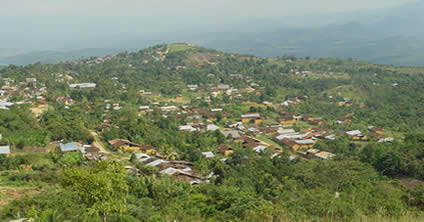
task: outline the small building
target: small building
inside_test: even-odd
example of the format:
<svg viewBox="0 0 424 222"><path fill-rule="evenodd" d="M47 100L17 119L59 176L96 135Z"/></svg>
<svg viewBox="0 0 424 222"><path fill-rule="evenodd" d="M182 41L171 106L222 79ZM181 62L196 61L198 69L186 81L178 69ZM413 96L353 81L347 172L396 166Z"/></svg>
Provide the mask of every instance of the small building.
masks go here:
<svg viewBox="0 0 424 222"><path fill-rule="evenodd" d="M349 131L345 132L351 140L367 140L367 136L362 135L361 131L357 130L351 130L353 131Z"/></svg>
<svg viewBox="0 0 424 222"><path fill-rule="evenodd" d="M378 141L379 143L392 142L394 141L394 138L390 137L386 137L386 138L379 139Z"/></svg>
<svg viewBox="0 0 424 222"><path fill-rule="evenodd" d="M347 114L349 115L346 115L338 120L336 123L338 124L347 123L351 123L352 121L353 115L351 114Z"/></svg>
<svg viewBox="0 0 424 222"><path fill-rule="evenodd" d="M216 87L220 90L226 90L230 89L230 85L224 84L220 84Z"/></svg>
<svg viewBox="0 0 424 222"><path fill-rule="evenodd" d="M202 181L200 177L193 175L195 174L188 173L183 170L176 169L172 167L169 167L159 172L163 175L168 175L175 179L184 181L185 182L190 184L191 185L199 184L203 182Z"/></svg>
<svg viewBox="0 0 424 222"><path fill-rule="evenodd" d="M230 137L228 136L231 135L231 138L235 139L240 138L241 135L240 134L238 130L222 130L221 132L226 138Z"/></svg>
<svg viewBox="0 0 424 222"><path fill-rule="evenodd" d="M369 126L368 129L372 132L380 135L384 135L384 130L383 128L379 128L374 126Z"/></svg>
<svg viewBox="0 0 424 222"><path fill-rule="evenodd" d="M180 94L179 94L177 95L176 96L176 100L182 100L183 98L184 97Z"/></svg>
<svg viewBox="0 0 424 222"><path fill-rule="evenodd" d="M219 127L213 124L208 124L207 127L207 131L215 131L219 129Z"/></svg>
<svg viewBox="0 0 424 222"><path fill-rule="evenodd" d="M223 155L227 156L233 153L234 153L234 148L231 146L224 144L222 144L217 147L217 148L219 152Z"/></svg>
<svg viewBox="0 0 424 222"><path fill-rule="evenodd" d="M0 155L5 155L7 157L9 156L11 152L10 150L10 146L6 145L8 146L0 146Z"/></svg>
<svg viewBox="0 0 424 222"><path fill-rule="evenodd" d="M62 152L78 152L80 151L80 147L79 147L78 143L74 142L72 142L64 144L62 143L59 145Z"/></svg>
<svg viewBox="0 0 424 222"><path fill-rule="evenodd" d="M69 87L72 88L95 88L96 86L96 84L94 83L80 83L76 84L70 84Z"/></svg>
<svg viewBox="0 0 424 222"><path fill-rule="evenodd" d="M249 113L247 114L241 115L241 119L242 123L253 123L258 124L262 122L262 119L259 113Z"/></svg>
<svg viewBox="0 0 424 222"><path fill-rule="evenodd" d="M332 153L328 152L323 152L325 151L321 152L320 152L314 155L317 158L321 160L328 160L334 158L336 155Z"/></svg>
<svg viewBox="0 0 424 222"><path fill-rule="evenodd" d="M171 112L176 111L179 109L175 106L163 106L165 107L160 107L161 111L164 112Z"/></svg>
<svg viewBox="0 0 424 222"><path fill-rule="evenodd" d="M113 149L115 149L121 152L132 152L136 153L141 151L141 145L139 144L134 143L130 141L122 139L114 139L107 142L115 148Z"/></svg>
<svg viewBox="0 0 424 222"><path fill-rule="evenodd" d="M224 110L221 108L214 108L209 111L213 112L221 112Z"/></svg>
<svg viewBox="0 0 424 222"><path fill-rule="evenodd" d="M140 150L144 153L150 155L157 154L157 149L155 148L150 144L143 144L145 145L141 145Z"/></svg>
<svg viewBox="0 0 424 222"><path fill-rule="evenodd" d="M187 85L187 88L189 88L189 90L194 91L198 89L198 85Z"/></svg>
<svg viewBox="0 0 424 222"><path fill-rule="evenodd" d="M295 152L300 149L304 148L308 148L312 147L315 143L315 141L310 139L302 140L298 140L286 138L283 139L279 142L287 146L293 150Z"/></svg>
<svg viewBox="0 0 424 222"><path fill-rule="evenodd" d="M202 152L201 154L207 159L209 160L214 158L216 156L211 152Z"/></svg>
<svg viewBox="0 0 424 222"><path fill-rule="evenodd" d="M144 114L145 113L151 108L148 106L140 106L139 108L139 112Z"/></svg>
<svg viewBox="0 0 424 222"><path fill-rule="evenodd" d="M183 126L179 126L179 131L187 132L191 132L198 131L198 129L193 127L194 126L189 125L185 125Z"/></svg>
<svg viewBox="0 0 424 222"><path fill-rule="evenodd" d="M316 154L320 152L320 150L316 149L308 149L306 152L306 157L311 158L313 158L315 155Z"/></svg>
<svg viewBox="0 0 424 222"><path fill-rule="evenodd" d="M253 150L257 152L258 153L264 152L267 147L268 146L263 145L259 145L255 147L253 147Z"/></svg>
<svg viewBox="0 0 424 222"><path fill-rule="evenodd" d="M285 126L289 126L294 124L296 121L297 120L292 117L294 116L282 116L278 118L278 122L279 121L281 125Z"/></svg>

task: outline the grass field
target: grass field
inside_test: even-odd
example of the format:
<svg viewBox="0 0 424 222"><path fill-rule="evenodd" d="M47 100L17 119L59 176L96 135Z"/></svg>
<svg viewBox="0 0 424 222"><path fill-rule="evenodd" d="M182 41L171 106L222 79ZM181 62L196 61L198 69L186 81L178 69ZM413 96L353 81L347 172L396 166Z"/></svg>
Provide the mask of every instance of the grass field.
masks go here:
<svg viewBox="0 0 424 222"><path fill-rule="evenodd" d="M169 52L174 52L183 51L194 48L195 47L189 44L183 43L175 43L177 44L172 44L168 45Z"/></svg>

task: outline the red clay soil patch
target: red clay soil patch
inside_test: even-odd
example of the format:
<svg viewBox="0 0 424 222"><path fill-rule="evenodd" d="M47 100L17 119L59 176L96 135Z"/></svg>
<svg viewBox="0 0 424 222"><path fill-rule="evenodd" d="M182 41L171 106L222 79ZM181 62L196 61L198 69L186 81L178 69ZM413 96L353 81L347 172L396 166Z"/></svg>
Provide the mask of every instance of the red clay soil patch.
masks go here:
<svg viewBox="0 0 424 222"><path fill-rule="evenodd" d="M411 179L400 179L400 183L408 188L414 188L420 185L424 185L424 181Z"/></svg>
<svg viewBox="0 0 424 222"><path fill-rule="evenodd" d="M213 56L209 54L205 53L197 53L193 55L189 60L194 62L203 63L210 63L210 58L211 60Z"/></svg>

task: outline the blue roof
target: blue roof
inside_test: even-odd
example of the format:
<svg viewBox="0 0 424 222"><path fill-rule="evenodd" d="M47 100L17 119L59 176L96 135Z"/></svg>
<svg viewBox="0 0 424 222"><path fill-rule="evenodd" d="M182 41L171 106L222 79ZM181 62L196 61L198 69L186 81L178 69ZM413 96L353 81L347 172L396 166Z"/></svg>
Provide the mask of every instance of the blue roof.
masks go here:
<svg viewBox="0 0 424 222"><path fill-rule="evenodd" d="M79 147L77 143L75 142L69 142L71 143L63 144L61 142L60 147L61 151L63 152L78 151L79 151Z"/></svg>

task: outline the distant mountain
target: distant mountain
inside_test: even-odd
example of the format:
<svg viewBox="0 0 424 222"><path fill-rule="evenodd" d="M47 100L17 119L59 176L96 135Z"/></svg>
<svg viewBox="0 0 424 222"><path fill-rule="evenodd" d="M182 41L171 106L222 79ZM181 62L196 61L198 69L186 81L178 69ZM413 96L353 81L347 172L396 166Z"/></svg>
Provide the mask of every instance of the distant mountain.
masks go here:
<svg viewBox="0 0 424 222"><path fill-rule="evenodd" d="M120 49L115 49L93 48L84 49L69 51L40 51L21 54L10 56L0 56L0 65L7 65L11 64L20 65L24 65L31 64L39 62L43 64L50 64L67 61L70 61L84 58L97 57L109 55L114 55L124 50Z"/></svg>
<svg viewBox="0 0 424 222"><path fill-rule="evenodd" d="M412 66L424 66L424 19L424 2L414 2L396 8L375 10L365 13L360 13L352 22L331 24L323 27L305 27L301 28L285 27L272 31L258 33L246 31L242 32L224 32L206 33L192 38L193 42L203 46L220 50L251 54L264 57L270 57L286 55L322 57L353 58L377 63Z"/></svg>

